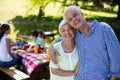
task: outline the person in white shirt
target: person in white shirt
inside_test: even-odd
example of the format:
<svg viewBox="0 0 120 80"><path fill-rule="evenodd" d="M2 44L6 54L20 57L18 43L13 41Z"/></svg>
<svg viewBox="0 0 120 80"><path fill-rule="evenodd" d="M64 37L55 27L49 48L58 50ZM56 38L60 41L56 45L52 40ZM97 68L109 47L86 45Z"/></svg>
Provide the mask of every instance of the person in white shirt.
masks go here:
<svg viewBox="0 0 120 80"><path fill-rule="evenodd" d="M8 38L8 33L9 35L11 30L9 25L7 24L2 24L0 28L0 66L6 67L10 67L14 65L18 65L15 67L18 69L20 69L21 64L22 66L21 58L20 58L16 55L11 52L11 42L12 42L10 38Z"/></svg>
<svg viewBox="0 0 120 80"><path fill-rule="evenodd" d="M74 40L74 29L69 26L66 22L65 20L62 20L60 24L59 25L59 31L62 37L63 37L63 41L56 43L53 45L53 48L59 52L60 56L57 56L58 64L54 64L52 61L51 59L50 61L50 65L49 63L50 71L50 80L73 80L75 79L75 75L77 74L79 62L77 61L79 61L78 56L78 54Z"/></svg>

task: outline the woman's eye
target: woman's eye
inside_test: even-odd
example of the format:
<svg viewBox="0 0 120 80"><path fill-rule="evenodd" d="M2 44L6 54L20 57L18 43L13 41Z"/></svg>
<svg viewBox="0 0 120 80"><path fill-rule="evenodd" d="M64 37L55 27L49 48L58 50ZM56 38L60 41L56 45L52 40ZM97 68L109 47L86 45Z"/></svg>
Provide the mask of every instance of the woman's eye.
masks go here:
<svg viewBox="0 0 120 80"><path fill-rule="evenodd" d="M61 32L64 32L66 30L61 30Z"/></svg>

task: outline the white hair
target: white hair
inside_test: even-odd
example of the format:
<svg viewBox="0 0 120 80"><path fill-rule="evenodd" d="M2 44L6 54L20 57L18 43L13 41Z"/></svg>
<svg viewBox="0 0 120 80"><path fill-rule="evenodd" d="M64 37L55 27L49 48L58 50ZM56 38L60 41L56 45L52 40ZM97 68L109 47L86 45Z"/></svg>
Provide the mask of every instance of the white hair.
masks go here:
<svg viewBox="0 0 120 80"><path fill-rule="evenodd" d="M75 11L80 12L80 7L75 5L72 5L68 7L64 10L63 15L63 19L65 19L67 21L65 17L66 12L71 9L72 10L77 10Z"/></svg>
<svg viewBox="0 0 120 80"><path fill-rule="evenodd" d="M59 29L59 33L61 33L60 29L67 23L66 20L63 19L59 24L58 31Z"/></svg>

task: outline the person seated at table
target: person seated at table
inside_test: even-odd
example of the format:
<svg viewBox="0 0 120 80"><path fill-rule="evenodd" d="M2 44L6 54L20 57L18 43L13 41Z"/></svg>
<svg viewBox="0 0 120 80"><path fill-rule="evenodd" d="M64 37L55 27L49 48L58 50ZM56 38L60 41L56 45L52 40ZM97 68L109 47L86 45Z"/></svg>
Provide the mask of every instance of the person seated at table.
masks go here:
<svg viewBox="0 0 120 80"><path fill-rule="evenodd" d="M19 38L18 36L17 40L16 45L21 48L23 47L21 46L25 46L23 45L28 44L28 42L26 42L23 38Z"/></svg>
<svg viewBox="0 0 120 80"><path fill-rule="evenodd" d="M51 59L50 61L50 65L49 63L50 71L50 80L73 80L75 79L75 75L77 74L79 64L78 60L79 61L78 57L78 53L75 45L74 38L74 29L67 24L65 20L62 20L60 24L59 25L59 32L63 38L63 41L53 44L53 48L58 52L59 52L60 56L57 56L58 64L54 64L52 61Z"/></svg>
<svg viewBox="0 0 120 80"><path fill-rule="evenodd" d="M30 39L34 40L34 45L37 45L38 46L39 44L42 50L45 46L44 42L39 38L39 35L37 30L33 30L32 32L31 30L31 36L19 36L22 38ZM30 51L30 52L33 51L33 47ZM28 50L28 52L29 52L29 51Z"/></svg>
<svg viewBox="0 0 120 80"><path fill-rule="evenodd" d="M11 42L12 42L10 38L8 38L8 34L10 34L11 30L9 25L7 24L2 24L0 28L0 66L6 67L10 67L16 65L17 65L16 68L16 69L20 69L21 65L22 65L21 58L13 53L11 51Z"/></svg>
<svg viewBox="0 0 120 80"><path fill-rule="evenodd" d="M38 29L37 31L38 31L39 36L44 43L45 44L46 44L45 35L43 30Z"/></svg>

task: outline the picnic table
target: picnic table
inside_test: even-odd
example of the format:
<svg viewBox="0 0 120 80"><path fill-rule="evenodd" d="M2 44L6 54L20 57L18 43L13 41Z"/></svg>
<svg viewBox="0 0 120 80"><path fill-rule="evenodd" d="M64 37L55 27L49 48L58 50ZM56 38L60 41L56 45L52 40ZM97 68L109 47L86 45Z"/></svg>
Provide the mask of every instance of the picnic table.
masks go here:
<svg viewBox="0 0 120 80"><path fill-rule="evenodd" d="M57 34L51 31L46 31L45 34L45 36L51 36L53 39L54 41L54 36Z"/></svg>
<svg viewBox="0 0 120 80"><path fill-rule="evenodd" d="M49 78L50 77L48 65L49 65L49 60L46 58L48 54L44 53L38 54L32 53L28 53L24 50L14 50L13 53L15 53L15 54L20 56L24 59L22 59L22 63L24 64L27 74L30 75L30 78L35 80L45 78ZM43 59L40 59L40 55L42 58Z"/></svg>

